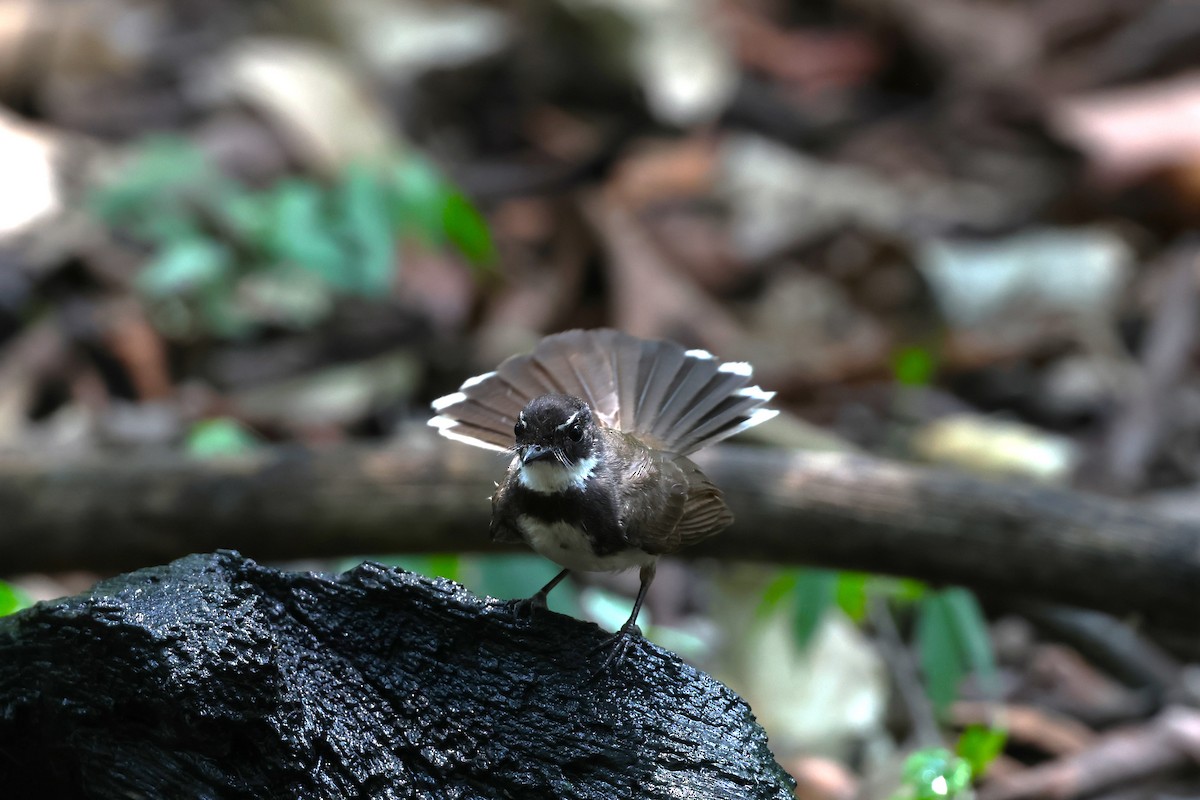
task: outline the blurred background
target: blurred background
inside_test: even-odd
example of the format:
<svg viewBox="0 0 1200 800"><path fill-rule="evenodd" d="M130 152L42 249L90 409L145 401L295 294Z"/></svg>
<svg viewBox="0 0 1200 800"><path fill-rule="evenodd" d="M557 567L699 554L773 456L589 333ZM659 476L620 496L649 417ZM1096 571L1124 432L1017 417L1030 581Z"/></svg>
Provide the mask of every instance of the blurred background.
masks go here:
<svg viewBox="0 0 1200 800"><path fill-rule="evenodd" d="M537 0L507 3L381 0L4 0L0 5L0 444L6 452L133 461L167 453L214 459L271 447L366 442L397 448L427 436L428 402L552 331L605 325L751 362L785 414L750 437L761 446L853 451L996 478L1134 498L1155 513L1193 520L1200 509L1200 238L1200 5L1184 0ZM665 562L642 620L647 635L725 680L749 700L804 798L939 797L980 791L995 799L1031 796L1180 797L1200 794L1200 671L1137 632L1136 620L1086 618L1073 628L983 607L968 593L895 578L775 565ZM378 558L502 597L530 595L556 568L531 556L444 554ZM626 618L635 577L592 576L558 590L554 607L613 627ZM104 573L81 562L73 573L14 574L0 563L2 609L84 589ZM1134 766L1088 785L1070 777L1117 754ZM1127 647L1116 655L1093 645L1118 637ZM356 558L299 563L342 570Z"/></svg>

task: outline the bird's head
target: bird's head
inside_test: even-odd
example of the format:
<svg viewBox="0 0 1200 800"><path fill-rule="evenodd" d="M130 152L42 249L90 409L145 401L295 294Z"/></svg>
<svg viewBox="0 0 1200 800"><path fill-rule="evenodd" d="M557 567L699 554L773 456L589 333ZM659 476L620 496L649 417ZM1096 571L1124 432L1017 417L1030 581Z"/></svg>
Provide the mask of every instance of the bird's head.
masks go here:
<svg viewBox="0 0 1200 800"><path fill-rule="evenodd" d="M514 427L515 446L522 482L535 491L553 492L560 491L573 484L580 488L592 474L597 462L597 424L589 406L580 399L569 395L547 394L530 401L521 412Z"/></svg>

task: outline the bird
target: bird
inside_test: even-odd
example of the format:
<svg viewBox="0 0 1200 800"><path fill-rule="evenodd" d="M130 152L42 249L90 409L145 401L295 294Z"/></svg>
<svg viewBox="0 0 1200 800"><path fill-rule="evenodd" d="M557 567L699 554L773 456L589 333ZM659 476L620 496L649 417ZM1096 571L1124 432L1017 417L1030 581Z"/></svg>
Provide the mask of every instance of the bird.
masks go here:
<svg viewBox="0 0 1200 800"><path fill-rule="evenodd" d="M433 401L430 423L444 437L513 456L492 497L491 539L498 542L525 544L563 569L533 596L514 605L519 613L528 615L545 606L548 594L572 571L616 571L639 568L640 586L629 617L614 636L600 670L622 659L637 627L636 622L659 558L717 534L732 524L733 518L720 491L688 456L701 448L767 421L779 412L765 406L775 395L751 384L752 368L747 362L723 362L705 350L689 349L672 341L643 339L612 329L569 330L542 338L532 352L507 358L495 370L466 380L457 391Z"/></svg>

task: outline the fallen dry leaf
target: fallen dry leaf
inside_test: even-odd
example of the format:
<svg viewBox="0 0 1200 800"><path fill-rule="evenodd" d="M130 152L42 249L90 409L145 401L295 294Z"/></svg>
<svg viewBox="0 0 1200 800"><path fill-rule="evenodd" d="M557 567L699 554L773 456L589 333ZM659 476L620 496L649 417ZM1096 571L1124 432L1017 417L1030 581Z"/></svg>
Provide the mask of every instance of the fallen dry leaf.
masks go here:
<svg viewBox="0 0 1200 800"><path fill-rule="evenodd" d="M647 206L666 201L708 195L712 190L717 168L717 143L710 135L702 134L685 139L650 143L624 157L616 167L611 186L613 192L630 210L635 212Z"/></svg>
<svg viewBox="0 0 1200 800"><path fill-rule="evenodd" d="M610 295L614 326L632 334L649 338L673 338L701 343L715 352L727 353L739 351L737 346L744 338L741 328L727 310L685 278L654 243L635 217L616 200L608 197L594 196L585 205L585 213L600 237L606 250L612 287Z"/></svg>
<svg viewBox="0 0 1200 800"><path fill-rule="evenodd" d="M374 161L385 156L395 145L391 127L381 107L351 67L336 51L298 40L262 38L243 40L232 46L208 76L208 90L221 99L250 106L270 119L301 160L320 173L329 174L356 160Z"/></svg>
<svg viewBox="0 0 1200 800"><path fill-rule="evenodd" d="M720 7L721 18L735 44L735 50L740 62L750 69L759 71L778 80L793 84L806 92L843 89L860 85L881 67L883 58L878 43L864 31L786 30L781 28L746 4L725 1Z"/></svg>
<svg viewBox="0 0 1200 800"><path fill-rule="evenodd" d="M165 347L161 335L147 320L140 305L133 302L114 303L108 310L105 334L106 343L116 357L124 364L140 400L152 400L164 398L173 391Z"/></svg>
<svg viewBox="0 0 1200 800"><path fill-rule="evenodd" d="M53 135L21 121L16 116L0 110L0 174L4 174L4 188L0 195L0 242L19 234L61 210L62 202L57 182L55 164L59 148Z"/></svg>
<svg viewBox="0 0 1200 800"><path fill-rule="evenodd" d="M1193 72L1163 81L1062 99L1051 113L1051 124L1068 140L1087 153L1097 178L1105 184L1124 185L1157 170L1178 167L1188 170L1195 169L1200 161L1200 73Z"/></svg>
<svg viewBox="0 0 1200 800"><path fill-rule="evenodd" d="M833 759L814 756L800 756L784 763L784 768L797 782L795 797L799 800L852 800L858 793L859 781L844 765Z"/></svg>

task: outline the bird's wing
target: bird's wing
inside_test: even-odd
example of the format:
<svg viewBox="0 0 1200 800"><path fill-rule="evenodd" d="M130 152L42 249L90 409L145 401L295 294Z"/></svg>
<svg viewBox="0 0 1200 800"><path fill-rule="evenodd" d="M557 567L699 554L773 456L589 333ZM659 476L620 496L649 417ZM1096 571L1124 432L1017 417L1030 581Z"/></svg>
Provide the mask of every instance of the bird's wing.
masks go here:
<svg viewBox="0 0 1200 800"><path fill-rule="evenodd" d="M503 512L504 507L509 501L515 467L511 466L504 482L498 485L492 497L492 518L489 531L492 541L499 542L518 543L524 541L520 532L516 527L511 515Z"/></svg>
<svg viewBox="0 0 1200 800"><path fill-rule="evenodd" d="M732 518L717 489L689 459L661 452L643 445L635 436L609 430L606 435L620 462L629 466L618 486L621 521L627 543L652 554L670 553L716 533L728 526Z"/></svg>
<svg viewBox="0 0 1200 800"><path fill-rule="evenodd" d="M721 532L733 522L733 515L725 503L721 492L690 459L679 455L673 462L682 472L687 484L687 492L681 516L673 533L677 541L676 547L686 547Z"/></svg>

